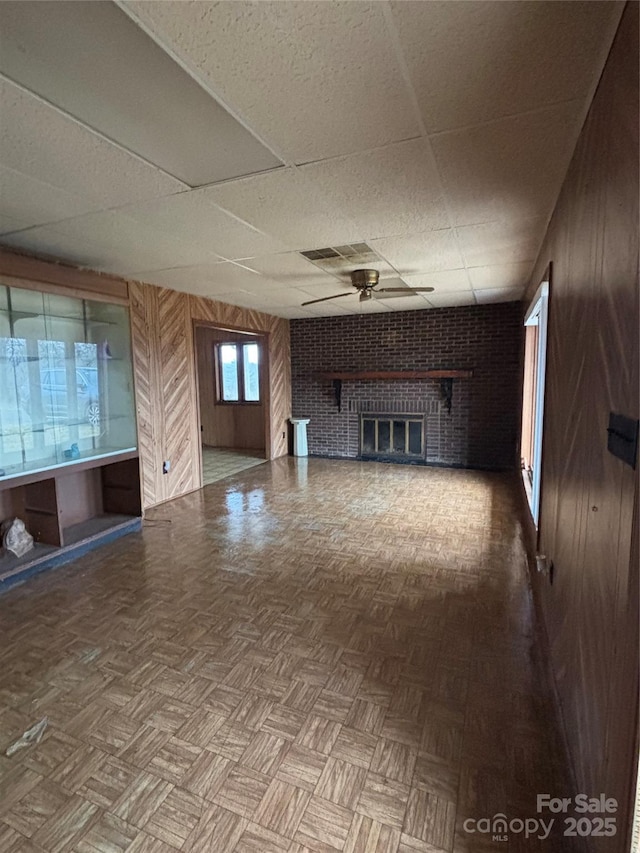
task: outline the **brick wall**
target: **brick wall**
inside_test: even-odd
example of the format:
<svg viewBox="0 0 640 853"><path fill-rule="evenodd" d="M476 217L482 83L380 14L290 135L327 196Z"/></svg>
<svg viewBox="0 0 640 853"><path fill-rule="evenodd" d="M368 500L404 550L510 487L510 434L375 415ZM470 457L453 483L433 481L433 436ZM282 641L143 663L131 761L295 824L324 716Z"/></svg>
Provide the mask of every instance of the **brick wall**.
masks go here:
<svg viewBox="0 0 640 853"><path fill-rule="evenodd" d="M353 458L358 456L360 412L396 412L425 413L427 463L503 469L513 466L519 457L522 337L522 305L516 302L489 305L300 320L291 320L293 416L312 418L308 428L310 454ZM454 380L451 413L443 406L437 381L344 381L342 388L342 413L338 413L330 381L317 378L319 371L390 370L435 369L440 368L472 368L472 379Z"/></svg>

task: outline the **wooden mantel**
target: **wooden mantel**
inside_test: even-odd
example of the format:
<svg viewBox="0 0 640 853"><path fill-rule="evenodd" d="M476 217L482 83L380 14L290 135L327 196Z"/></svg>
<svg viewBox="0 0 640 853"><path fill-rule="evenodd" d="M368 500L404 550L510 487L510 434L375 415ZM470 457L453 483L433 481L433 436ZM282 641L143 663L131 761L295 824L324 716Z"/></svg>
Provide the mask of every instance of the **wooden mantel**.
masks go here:
<svg viewBox="0 0 640 853"><path fill-rule="evenodd" d="M342 411L341 402L343 381L390 380L414 380L429 379L439 381L441 395L447 409L450 413L451 407L453 384L454 379L472 378L474 372L470 369L435 369L433 370L376 371L325 371L318 374L320 378L332 381L338 413Z"/></svg>
<svg viewBox="0 0 640 853"><path fill-rule="evenodd" d="M351 380L404 380L433 379L438 380L460 378L471 378L474 371L467 369L438 369L436 370L379 371L328 372L319 373L320 377L325 379L346 381Z"/></svg>

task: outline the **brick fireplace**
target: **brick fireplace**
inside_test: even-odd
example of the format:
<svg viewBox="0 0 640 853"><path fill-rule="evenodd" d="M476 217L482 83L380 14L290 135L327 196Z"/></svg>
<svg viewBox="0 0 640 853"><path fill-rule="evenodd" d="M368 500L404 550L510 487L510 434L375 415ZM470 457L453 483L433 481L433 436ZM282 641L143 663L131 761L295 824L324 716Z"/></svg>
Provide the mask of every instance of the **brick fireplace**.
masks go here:
<svg viewBox="0 0 640 853"><path fill-rule="evenodd" d="M488 305L291 321L293 416L310 418L308 437L310 455L346 458L374 458L376 453L362 452L362 416L415 416L423 422L423 445L420 459L425 463L502 469L516 466L518 457L517 441L520 415L520 380L522 341L522 309L519 302ZM472 378L452 380L450 412L444 400L440 382L431 380L350 380L341 382L341 412L338 407L332 381L321 376L330 371L414 371L441 368L473 370Z"/></svg>

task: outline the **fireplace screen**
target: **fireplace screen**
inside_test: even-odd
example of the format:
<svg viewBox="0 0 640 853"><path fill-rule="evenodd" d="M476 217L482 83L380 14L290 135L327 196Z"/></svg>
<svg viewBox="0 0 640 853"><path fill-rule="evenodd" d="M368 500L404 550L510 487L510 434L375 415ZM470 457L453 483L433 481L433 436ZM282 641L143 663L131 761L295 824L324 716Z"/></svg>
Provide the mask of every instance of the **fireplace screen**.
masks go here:
<svg viewBox="0 0 640 853"><path fill-rule="evenodd" d="M395 457L418 458L424 456L424 420L421 416L411 415L376 415L362 414L361 419L360 450L362 456L371 457Z"/></svg>

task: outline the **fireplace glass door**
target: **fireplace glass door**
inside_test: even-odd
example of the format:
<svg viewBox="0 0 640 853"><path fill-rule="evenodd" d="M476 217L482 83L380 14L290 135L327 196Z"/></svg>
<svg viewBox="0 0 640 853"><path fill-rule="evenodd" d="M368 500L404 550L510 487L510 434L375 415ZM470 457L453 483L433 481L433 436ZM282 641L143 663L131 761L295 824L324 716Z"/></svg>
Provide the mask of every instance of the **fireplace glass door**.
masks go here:
<svg viewBox="0 0 640 853"><path fill-rule="evenodd" d="M410 458L419 458L424 456L424 420L421 416L411 415L379 415L367 414L361 416L361 435L360 448L362 457L370 457L395 458L399 457Z"/></svg>

